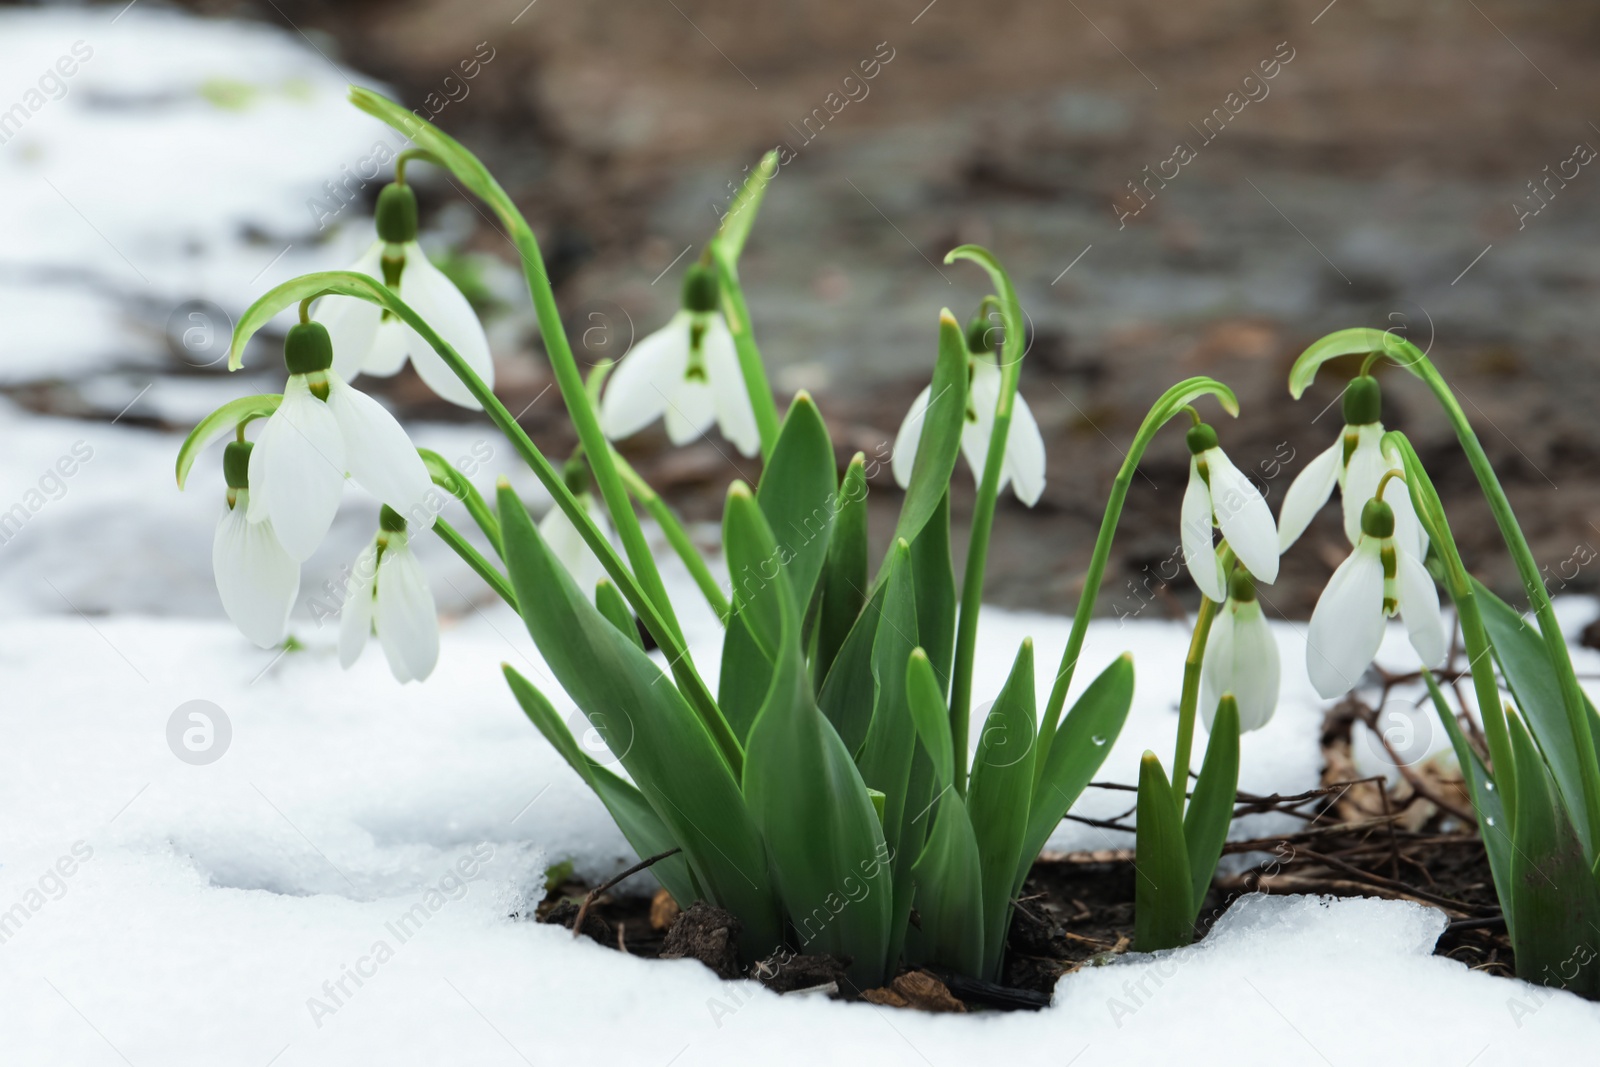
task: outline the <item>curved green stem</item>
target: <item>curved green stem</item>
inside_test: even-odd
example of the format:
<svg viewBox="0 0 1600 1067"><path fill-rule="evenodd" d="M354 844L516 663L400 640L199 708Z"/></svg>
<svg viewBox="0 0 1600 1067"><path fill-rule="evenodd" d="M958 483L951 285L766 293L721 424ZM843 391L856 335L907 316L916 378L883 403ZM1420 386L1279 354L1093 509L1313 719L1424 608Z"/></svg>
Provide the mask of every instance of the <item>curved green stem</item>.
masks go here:
<svg viewBox="0 0 1600 1067"><path fill-rule="evenodd" d="M423 149L409 149L400 153L396 158L394 174L394 183L400 185L406 184L406 178L405 174L407 163L414 160L442 166L441 162L429 152Z"/></svg>
<svg viewBox="0 0 1600 1067"><path fill-rule="evenodd" d="M432 529L450 547L514 610L518 610L515 594L509 580L490 563L445 520L441 518L435 518Z"/></svg>
<svg viewBox="0 0 1600 1067"><path fill-rule="evenodd" d="M731 612L731 607L707 564L700 554L682 523L656 491L631 466L625 459L617 455L615 461L622 478L632 494L656 521L719 620L725 624Z"/></svg>
<svg viewBox="0 0 1600 1067"><path fill-rule="evenodd" d="M755 341L749 312L738 276L737 266L733 253L715 238L709 246L710 255L718 273L724 316L734 341L742 376L752 405L760 439L761 455L764 462L769 459L779 435L781 423L775 399L766 376L760 353Z"/></svg>
<svg viewBox="0 0 1600 1067"><path fill-rule="evenodd" d="M1201 396L1214 395L1229 414L1236 416L1238 411L1237 399L1228 387L1206 376L1198 376L1173 385L1151 407L1134 438L1115 478L1080 595L1072 626L1040 728L1036 767L1042 767L1057 729L1104 575L1118 523L1134 473L1149 443L1163 426Z"/></svg>
<svg viewBox="0 0 1600 1067"><path fill-rule="evenodd" d="M503 560L504 556L498 519L475 486L438 453L431 450L418 448L418 451L435 485L444 489L463 504L470 515L489 541L495 552Z"/></svg>
<svg viewBox="0 0 1600 1067"><path fill-rule="evenodd" d="M1179 722L1174 758L1172 783L1180 817L1186 805L1188 772L1191 759L1198 701L1201 668L1210 630L1222 606L1203 594L1190 645L1185 660L1179 711ZM1224 574L1231 575L1234 563L1234 553L1223 542L1219 549Z"/></svg>

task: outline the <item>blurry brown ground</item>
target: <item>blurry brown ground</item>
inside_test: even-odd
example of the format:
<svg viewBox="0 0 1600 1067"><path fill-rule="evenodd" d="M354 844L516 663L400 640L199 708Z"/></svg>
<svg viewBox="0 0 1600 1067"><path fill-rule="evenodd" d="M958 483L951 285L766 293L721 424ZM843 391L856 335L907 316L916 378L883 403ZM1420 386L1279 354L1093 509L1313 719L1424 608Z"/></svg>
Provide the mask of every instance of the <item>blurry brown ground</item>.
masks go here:
<svg viewBox="0 0 1600 1067"><path fill-rule="evenodd" d="M417 107L484 41L496 57L438 122L484 157L536 224L574 337L591 328L595 358L660 324L673 309L683 262L652 283L688 245L696 255L741 169L782 140L799 152L772 186L742 267L761 342L779 390L813 389L845 449L885 455L902 414L929 371L941 304L965 317L984 290L971 266L943 267L942 253L964 240L991 246L1013 271L1034 329L1022 387L1048 437L1050 485L1037 509L1002 508L989 570L989 599L1020 607L1070 611L1114 470L1149 401L1176 378L1206 372L1233 384L1245 409L1222 439L1242 468L1263 464L1275 507L1291 477L1338 432L1337 382L1330 374L1298 405L1288 401L1284 374L1306 342L1354 324L1404 330L1451 378L1501 475L1554 589L1593 591L1600 568L1576 565L1600 545L1599 360L1600 168L1586 167L1520 228L1514 208L1582 142L1600 147L1600 8L1580 3L1199 0L1192 2L897 0L893 2L696 0L513 0L346 4L246 0L195 7L295 26ZM1155 444L1134 484L1101 610L1134 614L1152 593L1133 588L1174 553L1187 455L1175 429ZM1403 374L1387 375L1385 420L1409 433L1434 472L1470 567L1514 595L1514 575L1431 398ZM690 518L715 519L731 467L720 439L674 453L650 435L629 448ZM1272 602L1301 618L1345 548L1330 511L1287 560ZM510 400L544 389L546 374L531 321L498 351ZM1290 54L1263 99L1250 103L1208 144L1195 129L1265 60ZM1183 141L1199 154L1122 229L1128 189ZM540 402L526 420L538 439L558 454L570 443L558 405ZM892 52L863 98L830 115L859 62ZM875 533L886 538L899 494L884 481ZM474 247L512 259L507 244L485 223ZM819 107L828 121L809 143L796 130ZM956 505L959 531L972 486L963 466Z"/></svg>

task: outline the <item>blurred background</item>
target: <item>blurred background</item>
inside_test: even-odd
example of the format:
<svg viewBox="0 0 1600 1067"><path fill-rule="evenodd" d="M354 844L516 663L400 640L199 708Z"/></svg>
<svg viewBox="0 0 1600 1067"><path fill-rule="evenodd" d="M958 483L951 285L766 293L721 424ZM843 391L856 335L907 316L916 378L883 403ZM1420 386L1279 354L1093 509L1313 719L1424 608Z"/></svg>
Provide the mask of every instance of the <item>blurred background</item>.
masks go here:
<svg viewBox="0 0 1600 1067"><path fill-rule="evenodd" d="M1600 306L1600 106L1600 9L1578 2L1482 0L1158 0L609 1L134 3L0 6L0 606L12 612L221 615L210 583L209 544L223 489L217 457L206 457L183 495L171 478L176 445L195 420L230 397L281 387L280 333L255 344L242 375L224 370L229 325L258 294L300 272L346 266L372 240L370 159L401 142L343 101L348 81L374 85L436 122L483 158L533 221L580 357L616 357L675 311L680 281L748 167L773 146L790 150L759 217L742 268L760 342L779 392L813 391L843 450L885 457L905 410L930 373L941 305L966 319L985 290L971 265L943 266L943 253L962 241L989 245L1013 272L1032 326L1021 386L1049 443L1048 488L1031 511L1007 496L996 526L988 599L1015 607L1070 613L1120 455L1151 400L1174 379L1205 372L1233 384L1245 411L1221 429L1224 446L1278 504L1292 477L1339 432L1339 374L1326 374L1299 404L1284 389L1288 365L1310 340L1347 325L1395 329L1428 351L1457 389L1508 489L1554 592L1594 590L1600 531ZM573 445L509 244L483 210L426 167L415 167L426 245L480 307L494 348L502 397L557 463ZM1187 454L1176 429L1157 440L1135 481L1099 609L1123 617L1169 615L1196 596L1174 561ZM1513 596L1516 580L1432 399L1405 374L1385 374L1385 421L1410 433L1435 475L1470 567ZM626 444L638 467L711 539L728 479L758 473L718 437L673 450L657 428ZM361 383L401 412L421 444L477 462L482 485L516 462L482 422L435 400L410 372ZM1301 619L1346 548L1331 508L1288 559L1270 605ZM328 545L308 566L305 600L371 537L375 506L352 498ZM464 611L475 587L451 556L436 558L441 604ZM900 498L885 470L873 493L876 538L886 539ZM959 544L973 484L963 463L954 500Z"/></svg>

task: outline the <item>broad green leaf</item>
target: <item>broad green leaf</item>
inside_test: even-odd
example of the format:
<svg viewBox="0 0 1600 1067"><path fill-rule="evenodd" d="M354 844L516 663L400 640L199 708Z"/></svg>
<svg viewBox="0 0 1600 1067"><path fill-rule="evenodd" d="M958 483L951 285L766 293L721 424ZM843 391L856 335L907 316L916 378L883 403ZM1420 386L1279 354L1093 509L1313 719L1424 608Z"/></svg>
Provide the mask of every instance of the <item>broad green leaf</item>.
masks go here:
<svg viewBox="0 0 1600 1067"><path fill-rule="evenodd" d="M1192 901L1193 885L1183 827L1172 788L1157 757L1148 750L1142 757L1136 809L1135 951L1150 952L1191 944L1195 909Z"/></svg>
<svg viewBox="0 0 1600 1067"><path fill-rule="evenodd" d="M348 271L327 271L298 276L275 287L259 298L244 312L234 330L230 345L228 367L230 371L241 369L243 352L250 338L283 310L306 299L329 294L352 296L388 306L393 297L387 288L369 276Z"/></svg>
<svg viewBox="0 0 1600 1067"><path fill-rule="evenodd" d="M918 736L931 761L937 786L941 790L947 790L953 785L954 771L953 752L948 709L944 700L943 689L924 650L917 647L908 658L906 684L909 705Z"/></svg>
<svg viewBox="0 0 1600 1067"><path fill-rule="evenodd" d="M818 697L819 707L835 728L849 751L856 752L865 740L872 717L875 695L872 673L872 648L877 634L884 596L884 586L880 583L848 634L824 682Z"/></svg>
<svg viewBox="0 0 1600 1067"><path fill-rule="evenodd" d="M918 637L927 653L943 691L948 692L956 632L957 596L950 546L949 496L947 491L911 545L911 560L917 594L918 620Z"/></svg>
<svg viewBox="0 0 1600 1067"><path fill-rule="evenodd" d="M1013 884L1013 892L1019 892L1032 865L1049 838L1102 765L1117 740L1131 706L1135 678L1132 657L1126 653L1112 662L1083 692L1063 720L1051 746L1044 756L1044 766L1037 776L1027 832Z"/></svg>
<svg viewBox="0 0 1600 1067"><path fill-rule="evenodd" d="M602 578L597 583L595 593L595 602L598 609L620 631L627 636L643 651L644 646L632 611L614 584L608 578Z"/></svg>
<svg viewBox="0 0 1600 1067"><path fill-rule="evenodd" d="M868 488L864 470L864 456L859 452L850 460L836 498L836 516L829 542L827 559L822 576L822 594L819 618L815 633L816 649L813 661L815 684L819 690L868 596L868 517L866 504Z"/></svg>
<svg viewBox="0 0 1600 1067"><path fill-rule="evenodd" d="M1411 368L1423 355L1408 341L1392 332L1370 328L1354 328L1337 331L1322 338L1312 344L1296 360L1289 375L1289 390L1293 398L1299 399L1313 381L1320 366L1327 361L1347 355L1382 353L1399 365Z"/></svg>
<svg viewBox="0 0 1600 1067"><path fill-rule="evenodd" d="M780 941L782 930L763 843L725 756L684 697L645 653L595 608L550 551L516 494L502 481L497 500L510 577L520 604L527 605L523 621L554 676L602 737L686 855L699 884L711 900L739 916L745 928L741 944L746 953L760 959Z"/></svg>
<svg viewBox="0 0 1600 1067"><path fill-rule="evenodd" d="M963 329L949 310L943 308L940 313L938 358L935 366L921 435L917 444L913 469L894 535L913 543L947 493L959 454L968 403L968 354Z"/></svg>
<svg viewBox="0 0 1600 1067"><path fill-rule="evenodd" d="M742 621L754 643L767 660L775 661L782 632L786 622L784 615L785 605L793 606L794 599L782 565L781 553L771 528L745 483L735 480L727 493L724 517L724 547L732 582L734 617Z"/></svg>
<svg viewBox="0 0 1600 1067"><path fill-rule="evenodd" d="M907 938L908 964L946 966L966 975L982 975L985 962L985 925L974 917L984 914L982 869L977 840L964 802L947 779L928 838L911 872L920 928Z"/></svg>
<svg viewBox="0 0 1600 1067"><path fill-rule="evenodd" d="M992 705L984 723L970 778L966 801L982 861L985 968L981 977L996 978L1003 954L1013 901L1013 882L1027 832L1034 775L1036 712L1032 640L1024 639L1006 683Z"/></svg>
<svg viewBox="0 0 1600 1067"><path fill-rule="evenodd" d="M1516 799L1511 863L1515 940L1513 944L1518 976L1528 981L1562 987L1591 999L1600 997L1600 956L1590 948L1600 927L1600 892L1549 770L1521 719L1515 714L1507 716L1516 762Z"/></svg>
<svg viewBox="0 0 1600 1067"><path fill-rule="evenodd" d="M736 613L728 618L725 632L718 686L718 704L736 738L743 744L772 684L773 663L757 644L742 618Z"/></svg>
<svg viewBox="0 0 1600 1067"><path fill-rule="evenodd" d="M1510 905L1512 889L1511 860L1512 845L1510 824L1503 805L1499 787L1479 756L1469 743L1430 671L1425 669L1422 673L1437 713L1449 737L1468 786L1489 862L1492 876L1510 937L1515 941L1515 920Z"/></svg>
<svg viewBox="0 0 1600 1067"><path fill-rule="evenodd" d="M730 252L734 261L739 258L768 185L779 169L779 154L775 148L762 157L732 200L727 211L722 217L717 238Z"/></svg>
<svg viewBox="0 0 1600 1067"><path fill-rule="evenodd" d="M282 400L281 394L266 394L239 398L225 404L200 421L189 434L180 448L176 463L176 476L179 489L183 490L188 475L198 455L213 443L234 432L239 425L260 418L268 417L276 411Z"/></svg>
<svg viewBox="0 0 1600 1067"><path fill-rule="evenodd" d="M916 646L917 613L908 545L901 539L892 550L880 618L871 658L875 698L871 723L856 762L866 786L885 793L883 824L885 838L891 850L894 897L888 960L897 960L911 906L911 868L918 855L928 826L925 798L911 796L912 767L917 748L917 731L908 702L906 666Z"/></svg>
<svg viewBox="0 0 1600 1067"><path fill-rule="evenodd" d="M1527 624L1517 612L1474 578L1473 595L1480 605L1483 622L1493 648L1494 656L1532 735L1546 759L1580 840L1589 840L1582 788L1581 769L1559 682L1541 633ZM1591 737L1600 752L1600 718L1586 698L1585 705L1590 717Z"/></svg>
<svg viewBox="0 0 1600 1067"><path fill-rule="evenodd" d="M641 859L656 855L676 847L677 843L638 789L597 762L584 751L542 693L509 665L503 664L502 669L515 696L527 716L556 750L598 796ZM681 853L655 863L649 870L682 908L686 908L701 896L685 855Z"/></svg>
<svg viewBox="0 0 1600 1067"><path fill-rule="evenodd" d="M1239 716L1237 704L1232 695L1223 695L1211 729L1207 748L1192 799L1184 818L1183 830L1187 845L1189 866L1192 879L1191 922L1197 921L1224 845L1233 814L1239 771Z"/></svg>
<svg viewBox="0 0 1600 1067"><path fill-rule="evenodd" d="M771 691L748 736L743 783L744 797L764 836L775 876L802 953L826 952L852 958L849 975L862 988L881 984L885 980L893 888L890 871L893 859L865 782L834 729L816 707L801 656L796 612L791 602L779 613L784 622ZM793 601L787 583L777 583L781 599Z"/></svg>
<svg viewBox="0 0 1600 1067"><path fill-rule="evenodd" d="M794 398L773 451L764 467L756 496L779 550L778 561L790 580L798 613L805 615L826 558L837 505L838 482L835 456L826 425L810 395L803 390Z"/></svg>

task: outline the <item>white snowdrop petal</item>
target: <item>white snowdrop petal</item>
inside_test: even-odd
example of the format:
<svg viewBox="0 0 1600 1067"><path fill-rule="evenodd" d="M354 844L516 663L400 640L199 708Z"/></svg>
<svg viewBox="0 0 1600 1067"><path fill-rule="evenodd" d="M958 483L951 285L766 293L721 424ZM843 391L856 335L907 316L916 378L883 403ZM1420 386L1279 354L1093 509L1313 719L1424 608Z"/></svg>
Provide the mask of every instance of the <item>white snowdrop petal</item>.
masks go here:
<svg viewBox="0 0 1600 1067"><path fill-rule="evenodd" d="M1234 673L1236 661L1234 646L1236 619L1231 603L1224 607L1213 621L1202 662L1199 702L1199 711L1208 733L1213 729L1218 702L1225 692L1236 692Z"/></svg>
<svg viewBox="0 0 1600 1067"><path fill-rule="evenodd" d="M891 460L892 473L898 485L903 489L909 487L914 464L931 395L931 385L924 388L915 398L900 427L893 445Z"/></svg>
<svg viewBox="0 0 1600 1067"><path fill-rule="evenodd" d="M709 315L707 329L702 341L702 349L713 395L717 421L723 435L745 456L752 457L760 452L760 436L749 394L739 363L736 348L723 316L719 312Z"/></svg>
<svg viewBox="0 0 1600 1067"><path fill-rule="evenodd" d="M251 489L247 498L247 516L251 522L262 522L268 518L267 505L265 463L264 458L269 452L274 429L270 416L266 421L248 457L247 476Z"/></svg>
<svg viewBox="0 0 1600 1067"><path fill-rule="evenodd" d="M1018 499L1031 508L1038 502L1045 486L1046 450L1037 422L1026 401L1020 393L1016 394L1011 424L1008 431L1005 459L1006 475L1010 478L1013 490Z"/></svg>
<svg viewBox="0 0 1600 1067"><path fill-rule="evenodd" d="M1379 480L1390 465L1382 454L1380 442L1382 433L1381 424L1370 424L1358 428L1358 442L1340 481L1345 532L1352 545L1358 543L1361 535L1360 518L1365 505L1375 494Z"/></svg>
<svg viewBox="0 0 1600 1067"><path fill-rule="evenodd" d="M398 373L406 363L409 344L408 332L398 320L391 317L380 322L366 357L360 367L361 373L383 377L391 376Z"/></svg>
<svg viewBox="0 0 1600 1067"><path fill-rule="evenodd" d="M1402 549L1415 555L1418 560L1425 558L1429 541L1428 537L1414 509L1407 485L1398 479L1391 481L1385 492L1384 500L1391 505L1395 522L1394 538Z"/></svg>
<svg viewBox="0 0 1600 1067"><path fill-rule="evenodd" d="M378 566L376 609L376 632L395 677L400 681L425 680L432 672L438 660L439 634L435 603L421 567L405 540L392 536Z"/></svg>
<svg viewBox="0 0 1600 1067"><path fill-rule="evenodd" d="M320 298L311 317L325 326L329 333L334 359L333 370L347 380L363 371L379 330L382 309L373 303L356 297L334 295ZM383 277L381 263L384 244L381 240L371 245L348 269L381 282Z"/></svg>
<svg viewBox="0 0 1600 1067"><path fill-rule="evenodd" d="M715 420L716 410L714 394L708 382L698 378L683 378L673 386L663 386L668 396L664 417L665 428L672 444L680 446L690 443L704 434Z"/></svg>
<svg viewBox="0 0 1600 1067"><path fill-rule="evenodd" d="M1212 506L1223 535L1239 560L1257 580L1270 584L1276 580L1279 563L1279 537L1271 511L1255 485L1243 475L1220 448L1206 450L1205 457L1209 469Z"/></svg>
<svg viewBox="0 0 1600 1067"><path fill-rule="evenodd" d="M312 395L302 375L290 376L281 405L269 420L268 434L251 452L252 486L259 461L268 514L280 543L296 560L306 560L321 543L333 521L342 495L346 459L344 439L330 406Z"/></svg>
<svg viewBox="0 0 1600 1067"><path fill-rule="evenodd" d="M619 440L632 435L657 420L667 408L668 391L683 378L689 355L689 313L680 311L665 326L641 339L619 362L607 379L600 412L601 427L610 440Z"/></svg>
<svg viewBox="0 0 1600 1067"><path fill-rule="evenodd" d="M1317 603L1310 622L1307 643L1307 669L1314 686L1320 695L1329 700L1346 693L1358 682L1381 644L1385 623L1383 608L1383 568L1377 544L1366 538L1334 572Z"/></svg>
<svg viewBox="0 0 1600 1067"><path fill-rule="evenodd" d="M994 421L994 412L999 394L1001 374L995 365L984 360L973 360L968 399L968 416L962 430L962 451L970 466L975 482L981 483L987 459ZM1003 464L1000 490L1005 488L1009 478L1009 472Z"/></svg>
<svg viewBox="0 0 1600 1067"><path fill-rule="evenodd" d="M1220 603L1225 600L1226 579L1215 551L1212 532L1212 504L1210 492L1192 456L1190 476L1181 507L1180 518L1181 542L1186 565L1196 585L1207 598Z"/></svg>
<svg viewBox="0 0 1600 1067"><path fill-rule="evenodd" d="M463 360L492 391L494 383L493 364L485 332L469 301L451 281L429 261L417 241L405 245L405 265L400 277L399 294L402 300L413 308ZM468 388L421 335L402 323L413 365L428 386L443 399L467 408L477 409L481 407Z"/></svg>
<svg viewBox="0 0 1600 1067"><path fill-rule="evenodd" d="M1342 439L1315 457L1292 482L1285 495L1278 519L1279 551L1284 552L1300 538L1318 511L1326 504L1337 481L1342 455Z"/></svg>
<svg viewBox="0 0 1600 1067"><path fill-rule="evenodd" d="M1448 651L1448 635L1434 582L1421 561L1403 546L1397 545L1397 564L1396 583L1400 613L1407 629L1411 644L1426 668L1433 669L1443 664Z"/></svg>
<svg viewBox="0 0 1600 1067"><path fill-rule="evenodd" d="M213 544L213 566L216 585L224 610L244 636L260 647L270 648L284 641L289 616L299 590L300 565L281 547L268 521L253 523L248 520L247 489L240 489L235 507L224 512L217 526Z"/></svg>
<svg viewBox="0 0 1600 1067"><path fill-rule="evenodd" d="M560 561L579 587L592 598L596 584L605 576L604 568L575 525L559 506L553 506L539 522L539 532L554 556ZM586 493L579 497L591 518L610 541L611 537L610 526L602 508L598 506L590 494Z"/></svg>
<svg viewBox="0 0 1600 1067"><path fill-rule="evenodd" d="M331 376L327 406L333 413L344 441L347 469L356 482L409 521L421 526L431 526L433 516L430 501L435 496L431 479L421 458L405 431L390 413L374 398Z"/></svg>
<svg viewBox="0 0 1600 1067"><path fill-rule="evenodd" d="M1232 679L1232 689L1239 707L1241 733L1262 728L1271 719L1278 702L1281 677L1281 667L1278 647L1258 602L1240 606L1236 614L1232 651L1234 659Z"/></svg>
<svg viewBox="0 0 1600 1067"><path fill-rule="evenodd" d="M340 607L339 655L341 666L346 669L354 664L365 647L372 629L375 607L374 601L377 561L377 545L373 542L367 545L357 557L345 581L344 597Z"/></svg>

